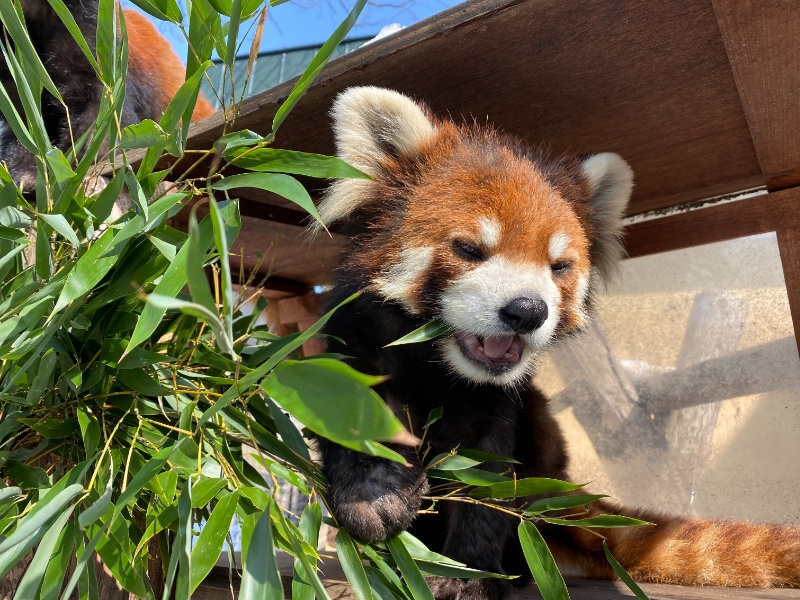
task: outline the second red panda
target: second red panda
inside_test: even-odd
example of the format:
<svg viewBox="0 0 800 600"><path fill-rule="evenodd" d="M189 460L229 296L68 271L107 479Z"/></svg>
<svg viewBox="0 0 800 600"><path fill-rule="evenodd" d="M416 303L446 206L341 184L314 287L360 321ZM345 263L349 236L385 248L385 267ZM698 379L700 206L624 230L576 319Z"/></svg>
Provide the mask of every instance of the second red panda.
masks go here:
<svg viewBox="0 0 800 600"><path fill-rule="evenodd" d="M42 117L50 139L54 146L64 151L90 127L97 117L103 87L88 61L47 0L20 0L30 39L69 110L69 123L63 105L47 92L43 92L41 104ZM129 68L126 83L126 96L121 117L122 127L148 119L157 121L184 80L185 68L168 42L144 16L132 10L124 10L129 44ZM5 122L0 130L0 161L6 162L14 180L29 192L35 184L36 165L33 157L17 139ZM97 0L65 0L65 4L80 28L90 48L95 48L98 5ZM20 114L24 114L11 71L5 61L0 61L0 81ZM207 100L201 96L197 102L192 120L197 120L215 112Z"/></svg>

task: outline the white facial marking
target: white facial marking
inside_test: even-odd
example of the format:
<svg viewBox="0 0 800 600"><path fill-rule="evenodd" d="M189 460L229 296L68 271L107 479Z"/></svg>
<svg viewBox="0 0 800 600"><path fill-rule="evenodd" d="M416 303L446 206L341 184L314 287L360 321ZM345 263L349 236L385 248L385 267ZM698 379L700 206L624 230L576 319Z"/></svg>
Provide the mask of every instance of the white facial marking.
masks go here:
<svg viewBox="0 0 800 600"><path fill-rule="evenodd" d="M559 320L561 293L552 278L549 266L512 262L501 256L494 256L455 280L443 293L441 299L443 320L458 331L483 337L495 335L508 335L511 331L500 319L500 310L511 300L521 297L539 298L545 301L548 308L547 320L537 329L529 333L518 334L525 344L520 362L511 369L498 375L490 373L464 356L454 338L447 338L441 344L445 360L456 372L476 382L491 382L503 385L512 383L530 372L538 352L550 342Z"/></svg>
<svg viewBox="0 0 800 600"><path fill-rule="evenodd" d="M501 235L501 225L497 220L486 217L481 217L478 222L480 233L481 242L488 248L493 248L499 243Z"/></svg>
<svg viewBox="0 0 800 600"><path fill-rule="evenodd" d="M398 301L413 314L417 312L418 308L413 297L413 287L420 282L421 278L430 267L433 260L434 248L430 247L405 248L400 254L400 260L390 266L384 274L374 280L376 287L385 298Z"/></svg>
<svg viewBox="0 0 800 600"><path fill-rule="evenodd" d="M572 242L571 238L567 233L559 232L552 235L549 242L549 257L552 262L555 262L564 257L564 255Z"/></svg>
<svg viewBox="0 0 800 600"><path fill-rule="evenodd" d="M585 309L585 302L589 287L589 279L585 274L579 275L575 293L575 298L573 308L577 318L577 322L578 326L584 326L588 324L588 315Z"/></svg>

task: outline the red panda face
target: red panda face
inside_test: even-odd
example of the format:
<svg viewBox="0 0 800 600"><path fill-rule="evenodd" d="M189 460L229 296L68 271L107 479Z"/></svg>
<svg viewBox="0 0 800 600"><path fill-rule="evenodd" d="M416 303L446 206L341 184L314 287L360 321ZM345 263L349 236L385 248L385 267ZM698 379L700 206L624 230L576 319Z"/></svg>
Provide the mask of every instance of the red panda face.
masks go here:
<svg viewBox="0 0 800 600"><path fill-rule="evenodd" d="M621 215L631 190L631 172L617 155L601 154L583 161L563 158L550 160L493 131L432 120L422 108L401 94L376 88L353 88L341 95L333 109L339 154L375 179L337 181L319 207L326 223L352 215L366 225L348 265L365 274L368 287L386 300L396 302L412 315L443 320L455 333L438 341L443 360L456 373L474 382L510 385L531 374L538 356L557 338L586 325L592 290L620 259L618 239Z"/></svg>

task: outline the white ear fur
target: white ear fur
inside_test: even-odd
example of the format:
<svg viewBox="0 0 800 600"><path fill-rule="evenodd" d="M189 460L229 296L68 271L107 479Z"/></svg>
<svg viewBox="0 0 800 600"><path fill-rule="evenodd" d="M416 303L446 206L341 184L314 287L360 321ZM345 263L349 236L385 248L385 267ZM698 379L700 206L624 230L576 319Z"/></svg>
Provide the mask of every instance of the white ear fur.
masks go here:
<svg viewBox="0 0 800 600"><path fill-rule="evenodd" d="M592 260L605 283L612 281L619 271L619 266L624 254L624 249L621 243L623 224L622 220L631 195L633 184L633 172L629 165L616 153L601 153L585 159L582 165L582 173L589 186L591 197L591 212L589 218L594 228L594 239L592 245Z"/></svg>
<svg viewBox="0 0 800 600"><path fill-rule="evenodd" d="M338 156L367 174L375 176L379 173L379 163L388 155L400 155L412 153L435 134L435 128L423 109L407 96L391 90L374 87L356 87L347 89L337 97L331 111ZM358 207L372 183L368 180L343 179L335 182L329 189L319 206L319 213L324 223L328 224L345 217Z"/></svg>

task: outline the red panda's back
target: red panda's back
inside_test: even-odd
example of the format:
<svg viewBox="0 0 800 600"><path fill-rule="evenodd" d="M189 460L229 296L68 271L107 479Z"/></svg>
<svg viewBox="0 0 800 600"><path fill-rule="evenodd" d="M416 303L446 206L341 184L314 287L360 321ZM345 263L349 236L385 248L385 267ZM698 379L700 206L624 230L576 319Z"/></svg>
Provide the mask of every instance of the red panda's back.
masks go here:
<svg viewBox="0 0 800 600"><path fill-rule="evenodd" d="M135 11L129 9L124 11L129 43L129 71L133 79L139 86L146 85L150 90L149 94L139 94L148 97L148 111L138 111L140 117L158 120L184 81L185 67L169 43L146 17ZM191 121L197 121L215 112L213 106L200 94ZM140 113L142 112L152 112L151 116Z"/></svg>

